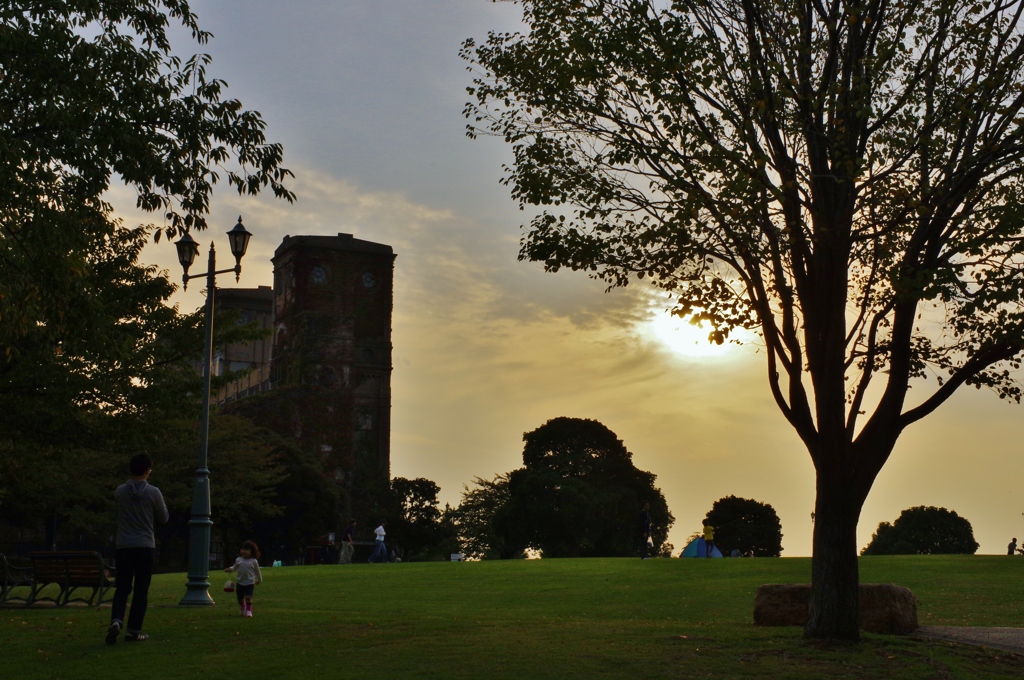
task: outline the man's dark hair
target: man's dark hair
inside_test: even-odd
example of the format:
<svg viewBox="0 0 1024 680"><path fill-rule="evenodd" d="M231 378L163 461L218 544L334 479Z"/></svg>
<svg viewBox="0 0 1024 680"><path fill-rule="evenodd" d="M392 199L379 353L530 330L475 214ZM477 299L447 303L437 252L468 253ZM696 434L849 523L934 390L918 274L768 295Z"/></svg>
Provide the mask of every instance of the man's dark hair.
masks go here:
<svg viewBox="0 0 1024 680"><path fill-rule="evenodd" d="M148 454L142 453L134 456L130 462L130 471L132 476L141 476L143 475L152 468L152 460Z"/></svg>

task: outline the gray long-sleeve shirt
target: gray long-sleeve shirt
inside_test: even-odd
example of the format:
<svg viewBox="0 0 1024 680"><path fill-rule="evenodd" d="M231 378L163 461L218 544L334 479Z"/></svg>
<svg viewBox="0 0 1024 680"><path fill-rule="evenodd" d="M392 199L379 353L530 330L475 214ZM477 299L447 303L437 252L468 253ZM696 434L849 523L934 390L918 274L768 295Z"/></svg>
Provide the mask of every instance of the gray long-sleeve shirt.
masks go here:
<svg viewBox="0 0 1024 680"><path fill-rule="evenodd" d="M169 516L161 491L146 481L133 479L127 481L116 489L114 496L117 515L117 548L129 548L142 547L155 548L154 520L164 523L168 522Z"/></svg>

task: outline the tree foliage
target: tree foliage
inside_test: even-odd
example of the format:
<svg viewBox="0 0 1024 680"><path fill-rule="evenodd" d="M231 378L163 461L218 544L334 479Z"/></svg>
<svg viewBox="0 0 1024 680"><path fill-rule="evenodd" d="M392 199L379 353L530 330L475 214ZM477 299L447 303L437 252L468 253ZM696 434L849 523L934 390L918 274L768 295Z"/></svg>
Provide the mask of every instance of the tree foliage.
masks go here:
<svg viewBox="0 0 1024 680"><path fill-rule="evenodd" d="M136 190L139 209L162 212L168 223L163 231L169 236L192 228L203 229L213 186L223 179L241 193L255 194L267 186L277 197L293 198L283 183L291 173L281 166L283 148L264 139L265 123L257 112L246 110L238 100L223 98L227 83L208 74L209 55L179 56L172 51L169 34L175 23L191 35L197 45L204 45L212 36L202 28L186 0L21 0L0 6L0 68L5 76L0 102L0 183L5 189L0 215L8 236L23 229L43 228L54 210L99 204L115 175Z"/></svg>
<svg viewBox="0 0 1024 680"><path fill-rule="evenodd" d="M200 408L200 379L192 364L203 345L200 314L182 315L165 303L175 288L163 274L137 260L150 232L145 228L127 229L112 221L109 230L96 237L82 258L83 268L65 299L67 307L62 324L39 323L16 337L8 336L10 353L6 361L0 360L0 446L5 452L5 464L0 471L0 505L5 523L31 529L44 520L50 546L55 525L65 533L105 536L112 516L111 490L125 479L125 461L140 450L157 454L193 425ZM229 323L218 326L217 340L227 342L249 337L255 331ZM187 453L194 471L198 439Z"/></svg>
<svg viewBox="0 0 1024 680"><path fill-rule="evenodd" d="M174 286L152 268L138 263L138 255L149 234L146 229L126 229L112 223L109 229L99 230L82 253L51 251L47 256L75 258L81 264L73 285L68 284L58 319L40 318L22 332L5 336L7 355L0 364L0 421L6 434L45 445L68 444L101 447L110 440L109 423L132 418L147 410L165 410L177 408L170 394L148 389L152 386L172 383L178 387L191 387L181 365L201 348L196 317L183 317L165 303ZM0 261L0 277L7 278L11 266L31 268L34 261L21 258L20 252Z"/></svg>
<svg viewBox="0 0 1024 680"><path fill-rule="evenodd" d="M285 469L285 477L274 489L273 503L284 510L278 515L256 523L253 528L253 535L259 536L267 546L280 546L283 551L297 551L308 545L317 537L336 530L345 525L343 492L337 483L327 474L323 460L317 453L305 449L292 440L263 429L268 441L272 443L280 458L280 465Z"/></svg>
<svg viewBox="0 0 1024 680"><path fill-rule="evenodd" d="M664 541L673 520L662 493L654 485L655 475L638 469L632 464L632 455L613 432L597 421L564 417L550 420L538 429L524 434L524 467L488 482L477 479L478 490L464 493L460 512L464 536L468 527L476 527L480 535L472 537L466 553L497 551L502 557L519 555L528 549L538 550L546 557L627 556L637 554L639 535L637 521L641 505L645 501L651 504L652 532L656 552Z"/></svg>
<svg viewBox="0 0 1024 680"><path fill-rule="evenodd" d="M473 479L474 489L464 485L460 503L456 511L455 519L460 550L468 559L505 559L520 558L524 556L523 549L508 545L503 537L496 529L496 519L509 500L509 473L502 473L489 480L477 477Z"/></svg>
<svg viewBox="0 0 1024 680"><path fill-rule="evenodd" d="M441 488L431 480L423 478L407 479L399 476L391 479L391 493L387 532L393 547L397 547L401 553L403 560L412 561L439 557L443 556L442 542L445 537L442 522L442 514L438 506L437 496Z"/></svg>
<svg viewBox="0 0 1024 680"><path fill-rule="evenodd" d="M22 0L0 4L0 271L0 444L13 458L0 473L0 496L5 518L30 518L45 505L74 525L107 505L106 493L94 500L82 481L103 489L122 476L123 456L159 445L167 423L198 412L199 381L190 363L203 347L199 314L181 315L166 303L174 288L165 273L139 262L139 253L150 237L204 229L211 193L219 181L249 195L265 189L291 201L280 145L266 142L261 115L222 95L227 84L207 75L208 56L180 57L172 51L168 36L180 27L200 45L209 40L185 0ZM113 218L105 193L120 182L135 190L138 208L158 215L162 225L127 226Z"/></svg>
<svg viewBox="0 0 1024 680"><path fill-rule="evenodd" d="M218 527L247 532L256 522L282 516L287 508L293 513L298 510L294 501L279 496L278 489L287 481L289 471L283 450L284 440L265 429L241 417L216 412L210 420L209 454L212 468L211 513ZM186 517L190 515L199 446L198 424L193 420L174 422L175 428L165 431L164 445L154 450L154 466L158 465L163 484L158 484L164 494L169 510Z"/></svg>
<svg viewBox="0 0 1024 680"><path fill-rule="evenodd" d="M779 557L782 551L782 538L781 523L775 510L771 505L754 500L732 496L727 496L716 501L704 519L714 528L714 543L724 555L729 555L733 550L737 550L743 555L751 554L756 557Z"/></svg>
<svg viewBox="0 0 1024 680"><path fill-rule="evenodd" d="M674 297L674 314L711 324L710 340L724 343L737 327L756 329L764 345L769 387L780 410L803 440L817 473L811 615L805 633L810 637L858 638L856 524L866 496L903 430L933 412L962 385L989 386L1006 399L1022 396L1013 376L1024 341L1024 216L1020 175L1024 165L1024 49L1021 0L995 4L958 0L883 2L863 0L825 4L799 0L677 0L669 4L642 0L523 0L524 32L490 34L484 42L466 41L462 54L477 74L467 109L470 135L497 134L512 146L514 160L504 179L520 204L545 207L525 228L520 256L555 271L563 267L585 271L614 287L644 277ZM907 399L912 381L919 397Z"/></svg>
<svg viewBox="0 0 1024 680"><path fill-rule="evenodd" d="M980 545L975 541L970 522L953 511L931 506L917 506L903 511L894 523L881 522L868 545L862 550L861 555L947 554L974 554Z"/></svg>
<svg viewBox="0 0 1024 680"><path fill-rule="evenodd" d="M69 0L54 2L24 0L0 6L0 187L0 394L15 397L28 408L39 409L43 399L49 411L27 419L19 411L10 414L45 440L48 432L75 434L79 421L66 417L68 409L91 409L123 415L148 388L171 379L182 336L196 332L196 317L180 317L164 304L174 288L163 274L137 261L148 236L203 229L213 186L222 178L242 193L256 194L265 186L289 201L293 196L282 183L290 173L281 166L282 148L265 140L261 116L222 96L226 84L205 74L209 58L199 55L184 60L172 52L168 35L172 22L182 25L200 45L208 40L185 0ZM165 225L127 228L112 217L104 195L115 180L134 188L140 209L159 213Z"/></svg>
<svg viewBox="0 0 1024 680"><path fill-rule="evenodd" d="M134 453L161 443L167 421L197 413L199 380L189 361L203 346L196 315L183 316L164 304L174 288L165 278L136 259L150 232L146 228L128 229L109 222L110 230L97 230L85 253L54 252L38 255L79 259L82 268L65 292L60 323L40 320L20 333L5 335L7 354L0 359L0 448L5 449L4 465L0 472L0 506L5 522L29 529L47 517L48 545L56 539L51 532L56 524L73 533L105 526L113 487L123 481L125 461ZM16 250L0 261L0 278L8 275L11 266L30 268L33 263ZM9 308L0 300L0 318Z"/></svg>

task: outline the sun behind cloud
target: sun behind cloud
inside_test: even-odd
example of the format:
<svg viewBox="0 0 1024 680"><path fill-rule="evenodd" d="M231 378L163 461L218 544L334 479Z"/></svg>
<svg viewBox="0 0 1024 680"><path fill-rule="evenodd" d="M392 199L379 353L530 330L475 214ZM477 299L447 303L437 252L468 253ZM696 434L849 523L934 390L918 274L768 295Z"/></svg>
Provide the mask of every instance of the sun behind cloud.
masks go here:
<svg viewBox="0 0 1024 680"><path fill-rule="evenodd" d="M693 324L687 319L672 315L667 310L654 308L643 329L644 333L656 339L668 349L677 354L687 357L723 357L738 350L740 346L734 342L726 342L720 345L707 340L711 328L706 324ZM735 330L732 335L742 341Z"/></svg>

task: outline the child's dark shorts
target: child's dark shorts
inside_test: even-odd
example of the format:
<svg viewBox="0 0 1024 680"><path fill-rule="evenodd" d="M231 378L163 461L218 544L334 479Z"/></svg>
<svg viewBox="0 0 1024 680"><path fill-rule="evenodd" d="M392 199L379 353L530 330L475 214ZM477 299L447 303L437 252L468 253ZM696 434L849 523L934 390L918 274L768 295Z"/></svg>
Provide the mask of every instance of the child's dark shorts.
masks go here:
<svg viewBox="0 0 1024 680"><path fill-rule="evenodd" d="M251 596L254 594L255 584L244 585L236 584L235 590L238 603L243 604L245 596Z"/></svg>

